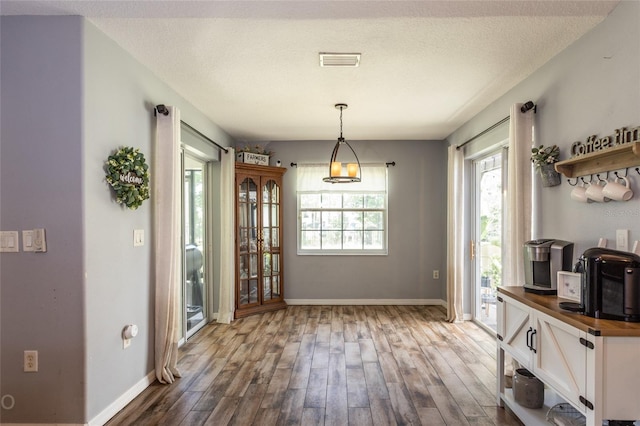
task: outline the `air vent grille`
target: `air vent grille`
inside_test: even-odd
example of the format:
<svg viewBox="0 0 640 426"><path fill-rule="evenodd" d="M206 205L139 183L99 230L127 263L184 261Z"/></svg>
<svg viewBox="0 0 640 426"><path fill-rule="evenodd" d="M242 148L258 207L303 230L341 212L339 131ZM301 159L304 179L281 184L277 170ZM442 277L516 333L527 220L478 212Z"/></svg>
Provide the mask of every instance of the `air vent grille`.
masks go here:
<svg viewBox="0 0 640 426"><path fill-rule="evenodd" d="M322 51L319 55L320 59L320 67L357 67L359 66L361 54L359 53L322 53Z"/></svg>

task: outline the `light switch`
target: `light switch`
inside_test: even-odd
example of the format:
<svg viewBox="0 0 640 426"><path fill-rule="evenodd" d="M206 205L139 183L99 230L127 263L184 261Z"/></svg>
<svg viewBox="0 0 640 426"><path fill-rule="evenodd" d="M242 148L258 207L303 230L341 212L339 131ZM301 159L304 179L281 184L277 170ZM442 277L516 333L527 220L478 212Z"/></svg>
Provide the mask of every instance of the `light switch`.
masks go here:
<svg viewBox="0 0 640 426"><path fill-rule="evenodd" d="M33 230L24 230L22 231L23 251L26 252L31 252L35 251L35 248L33 244Z"/></svg>
<svg viewBox="0 0 640 426"><path fill-rule="evenodd" d="M137 229L135 230L134 231L134 239L133 243L134 247L144 246L144 229Z"/></svg>
<svg viewBox="0 0 640 426"><path fill-rule="evenodd" d="M0 231L0 252L19 252L18 231Z"/></svg>

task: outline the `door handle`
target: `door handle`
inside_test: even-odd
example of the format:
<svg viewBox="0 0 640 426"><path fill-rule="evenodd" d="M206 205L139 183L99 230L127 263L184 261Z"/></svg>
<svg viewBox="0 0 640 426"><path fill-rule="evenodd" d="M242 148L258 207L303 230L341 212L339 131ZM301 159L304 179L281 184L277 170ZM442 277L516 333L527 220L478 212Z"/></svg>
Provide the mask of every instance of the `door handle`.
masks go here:
<svg viewBox="0 0 640 426"><path fill-rule="evenodd" d="M537 333L537 330L533 330L531 334L531 350L535 353L537 353L536 349L534 347L534 337Z"/></svg>
<svg viewBox="0 0 640 426"><path fill-rule="evenodd" d="M533 330L532 327L529 327L529 328L526 335L526 344L529 349L532 350L532 345L531 347L530 340L531 334Z"/></svg>

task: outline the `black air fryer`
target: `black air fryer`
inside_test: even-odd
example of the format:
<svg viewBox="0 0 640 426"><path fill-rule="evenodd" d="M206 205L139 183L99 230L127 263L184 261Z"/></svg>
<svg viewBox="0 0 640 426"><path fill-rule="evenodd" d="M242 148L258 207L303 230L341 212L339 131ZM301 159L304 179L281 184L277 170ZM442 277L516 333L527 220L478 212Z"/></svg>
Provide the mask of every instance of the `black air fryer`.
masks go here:
<svg viewBox="0 0 640 426"><path fill-rule="evenodd" d="M640 256L631 253L604 248L592 248L585 251L579 261L582 271L582 305L585 315L597 318L640 322Z"/></svg>

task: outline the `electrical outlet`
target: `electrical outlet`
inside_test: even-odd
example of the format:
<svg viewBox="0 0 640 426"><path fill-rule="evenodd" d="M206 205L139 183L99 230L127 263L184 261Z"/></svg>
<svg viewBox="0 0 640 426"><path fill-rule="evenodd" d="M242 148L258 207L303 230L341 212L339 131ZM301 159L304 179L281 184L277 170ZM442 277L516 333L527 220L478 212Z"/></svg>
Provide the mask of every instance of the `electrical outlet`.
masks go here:
<svg viewBox="0 0 640 426"><path fill-rule="evenodd" d="M38 372L38 350L24 350L24 372Z"/></svg>
<svg viewBox="0 0 640 426"><path fill-rule="evenodd" d="M439 270L433 270L433 279L439 279Z"/></svg>
<svg viewBox="0 0 640 426"><path fill-rule="evenodd" d="M626 251L629 249L629 230L625 229L619 229L616 233L616 248L617 250Z"/></svg>

